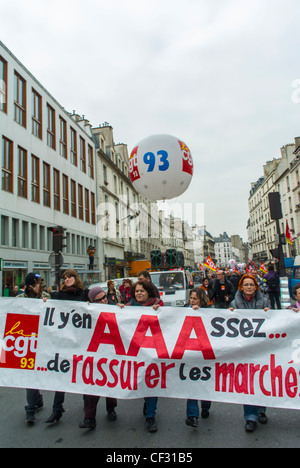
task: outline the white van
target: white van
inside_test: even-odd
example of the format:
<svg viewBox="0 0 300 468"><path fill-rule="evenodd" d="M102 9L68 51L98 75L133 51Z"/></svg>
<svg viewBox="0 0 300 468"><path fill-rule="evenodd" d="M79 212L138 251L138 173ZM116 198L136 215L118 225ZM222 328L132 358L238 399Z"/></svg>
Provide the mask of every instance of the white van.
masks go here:
<svg viewBox="0 0 300 468"><path fill-rule="evenodd" d="M189 295L190 291L193 287L193 281L191 273L187 270L179 269L173 269L168 271L164 271L150 272L152 282L156 285L160 293L161 298L166 306L182 307L189 302Z"/></svg>

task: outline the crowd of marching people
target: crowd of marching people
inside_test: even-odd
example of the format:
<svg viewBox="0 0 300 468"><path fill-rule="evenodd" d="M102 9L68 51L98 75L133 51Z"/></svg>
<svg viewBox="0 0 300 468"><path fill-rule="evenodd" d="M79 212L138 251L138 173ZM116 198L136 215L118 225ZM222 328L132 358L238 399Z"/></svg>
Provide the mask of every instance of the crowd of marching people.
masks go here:
<svg viewBox="0 0 300 468"><path fill-rule="evenodd" d="M201 286L190 290L189 301L185 306L193 309L213 307L219 309L229 309L233 312L237 309L260 309L266 311L270 309L281 309L280 298L279 276L270 264L268 273L264 275L253 269L250 274L218 272L203 279ZM126 279L117 291L113 281L108 281L106 291L100 287L93 287L89 290L84 288L83 284L75 270L65 270L62 277L62 283L59 288L55 287L48 289L39 275L34 273L28 273L22 288L15 294L17 298L36 298L46 301L50 299L87 302L95 304L106 304L117 305L122 308L129 306L146 306L151 307L156 311L163 306L159 291L152 281L148 271L143 271L137 276L137 281L133 285L130 279ZM78 426L83 429L94 429L96 425L96 415L99 396L84 395L84 418ZM244 405L245 428L247 432L253 432L258 422L267 424L266 408L254 406ZM35 423L35 413L43 407L43 398L39 390L33 389L27 389L26 423L31 424ZM146 397L144 401L144 411L146 427L149 432L157 432L156 413L158 398L154 397ZM52 412L45 422L49 425L59 421L63 417L65 393L55 391ZM188 399L186 409L186 425L193 427L198 427L200 414L198 401ZM116 409L118 401L114 398L106 398L106 406L109 421L115 421L117 417ZM201 401L201 416L204 420L210 416L211 401ZM300 308L300 282L293 291L297 303L290 308L297 312Z"/></svg>

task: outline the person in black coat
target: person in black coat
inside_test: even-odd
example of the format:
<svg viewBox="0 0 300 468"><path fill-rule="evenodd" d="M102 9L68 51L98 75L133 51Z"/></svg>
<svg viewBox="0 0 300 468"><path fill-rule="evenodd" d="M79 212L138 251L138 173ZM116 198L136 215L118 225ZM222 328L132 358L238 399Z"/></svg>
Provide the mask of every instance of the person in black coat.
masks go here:
<svg viewBox="0 0 300 468"><path fill-rule="evenodd" d="M268 268L268 272L264 277L267 283L267 291L270 301L271 305L271 309L275 309L275 301L276 303L277 309L281 309L280 294L280 279L278 274L274 269L274 265L269 265Z"/></svg>
<svg viewBox="0 0 300 468"><path fill-rule="evenodd" d="M64 283L60 291L57 292L53 299L61 300L78 301L83 301L88 302L88 290L83 288L82 282L78 274L75 270L68 269L63 273L63 277Z"/></svg>
<svg viewBox="0 0 300 468"><path fill-rule="evenodd" d="M233 284L228 280L225 277L224 271L221 270L217 272L217 279L211 282L208 287L209 299L211 300L215 299L215 308L219 308L223 309L228 308L233 299L234 299L235 293Z"/></svg>
<svg viewBox="0 0 300 468"><path fill-rule="evenodd" d="M63 273L63 277L64 283L60 291L56 293L52 296L52 299L60 300L75 301L79 301L88 302L88 290L84 288L82 282L79 277L78 273L74 270L68 269ZM65 396L65 392L55 392L54 402L53 406L53 410L51 415L46 421L47 424L52 424L55 422L60 420L64 411L63 405Z"/></svg>

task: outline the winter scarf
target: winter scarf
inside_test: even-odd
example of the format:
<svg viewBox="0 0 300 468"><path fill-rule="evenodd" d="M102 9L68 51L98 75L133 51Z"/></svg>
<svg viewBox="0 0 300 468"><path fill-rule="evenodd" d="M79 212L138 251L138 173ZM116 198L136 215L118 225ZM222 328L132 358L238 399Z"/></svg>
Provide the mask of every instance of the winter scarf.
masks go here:
<svg viewBox="0 0 300 468"><path fill-rule="evenodd" d="M156 298L149 298L146 302L142 303L138 303L133 297L130 302L125 305L130 306L141 306L145 307L146 306L161 305L161 300L155 297Z"/></svg>

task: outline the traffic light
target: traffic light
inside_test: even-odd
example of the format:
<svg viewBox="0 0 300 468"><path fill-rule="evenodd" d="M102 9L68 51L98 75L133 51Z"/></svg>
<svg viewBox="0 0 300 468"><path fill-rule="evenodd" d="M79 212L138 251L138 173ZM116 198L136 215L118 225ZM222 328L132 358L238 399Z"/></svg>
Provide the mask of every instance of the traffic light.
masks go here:
<svg viewBox="0 0 300 468"><path fill-rule="evenodd" d="M150 260L152 268L160 268L164 266L163 263L163 255L161 251L159 250L152 250L150 253Z"/></svg>
<svg viewBox="0 0 300 468"><path fill-rule="evenodd" d="M269 201L270 215L272 220L278 220L283 218L280 194L279 192L270 192L268 195Z"/></svg>
<svg viewBox="0 0 300 468"><path fill-rule="evenodd" d="M286 235L287 234L284 233L280 234L280 242L282 245L286 245L287 244Z"/></svg>
<svg viewBox="0 0 300 468"><path fill-rule="evenodd" d="M178 267L177 249L167 249L165 253L165 267L168 268Z"/></svg>
<svg viewBox="0 0 300 468"><path fill-rule="evenodd" d="M64 244L64 240L68 237L64 236L64 231L66 231L66 229L61 226L56 226L54 227L49 227L48 230L53 232L53 246L52 248L54 252L61 252L63 248L68 247L66 246L68 245Z"/></svg>
<svg viewBox="0 0 300 468"><path fill-rule="evenodd" d="M273 249L270 249L270 252L273 258L279 258L279 249L277 248Z"/></svg>

